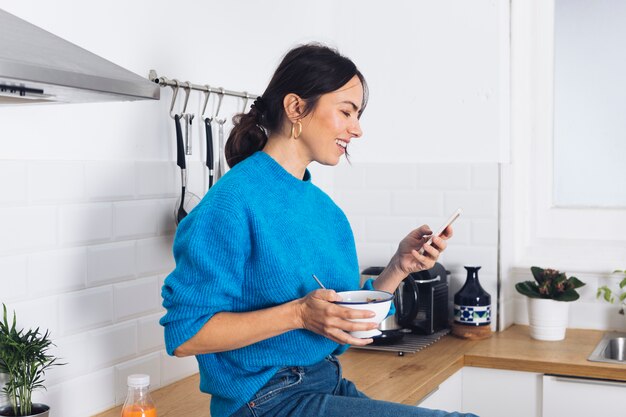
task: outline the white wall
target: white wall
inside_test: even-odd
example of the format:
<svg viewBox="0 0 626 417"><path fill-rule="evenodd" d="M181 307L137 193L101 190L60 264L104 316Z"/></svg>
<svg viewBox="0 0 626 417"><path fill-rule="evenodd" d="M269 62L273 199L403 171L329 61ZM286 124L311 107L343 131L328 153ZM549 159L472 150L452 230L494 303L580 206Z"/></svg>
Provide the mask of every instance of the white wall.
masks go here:
<svg viewBox="0 0 626 417"><path fill-rule="evenodd" d="M373 2L296 2L283 0L267 3L238 0L206 3L153 1L90 3L68 0L49 2L0 0L0 7L144 76L151 68L169 77L260 94L283 53L295 43L316 39L336 46L355 60L370 81L371 102L362 123L367 135L353 150L354 171L314 167L314 178L331 193L337 183L337 197L354 223L362 265L380 262L409 228L427 221L438 225L457 205L463 205L467 214L459 224L454 244L446 255L446 266L453 269L456 290L464 278L459 269L463 263L483 263L481 279L495 300L494 164L507 154L506 119L506 77L507 1L398 1L391 10ZM53 417L86 416L123 401L126 374L139 371L151 374L153 387L165 385L196 371L195 359L170 359L163 351L162 331L157 322L162 313L159 291L163 279L171 269L172 213L180 181L175 163L172 121L168 115L171 90L167 88L158 102L1 107L0 150L0 300L16 311L20 325L49 328L57 346L55 353L69 363L47 374L48 391L37 396L53 407ZM191 190L201 195L205 189L200 130L195 132L194 155L190 158ZM386 206L382 211L360 212L359 206L369 204L372 189ZM223 112L232 114L243 102L231 99L224 102ZM342 175L357 172L357 195L350 195L353 184ZM381 162L378 176L359 164ZM190 100L191 107L201 105L199 93ZM445 163L440 166L414 163L426 161Z"/></svg>

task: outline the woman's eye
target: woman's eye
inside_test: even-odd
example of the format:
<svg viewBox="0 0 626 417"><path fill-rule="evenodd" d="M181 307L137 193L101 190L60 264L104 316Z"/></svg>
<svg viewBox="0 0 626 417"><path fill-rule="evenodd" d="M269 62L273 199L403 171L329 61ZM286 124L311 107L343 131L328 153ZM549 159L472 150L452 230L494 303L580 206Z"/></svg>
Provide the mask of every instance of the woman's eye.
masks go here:
<svg viewBox="0 0 626 417"><path fill-rule="evenodd" d="M346 117L350 117L350 113L345 111L342 111L342 112Z"/></svg>

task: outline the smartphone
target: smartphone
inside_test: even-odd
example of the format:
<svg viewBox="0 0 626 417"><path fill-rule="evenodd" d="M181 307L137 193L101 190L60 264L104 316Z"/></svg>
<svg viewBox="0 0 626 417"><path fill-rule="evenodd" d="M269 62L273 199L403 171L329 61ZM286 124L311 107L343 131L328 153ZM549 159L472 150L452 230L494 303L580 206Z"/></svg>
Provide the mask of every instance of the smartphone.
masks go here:
<svg viewBox="0 0 626 417"><path fill-rule="evenodd" d="M442 234L446 228L452 224L462 213L462 209L458 208L448 219L438 230L438 231L429 237L428 241L423 245L431 244L434 236L438 236ZM424 252L423 246L419 251L420 255L421 254L425 253Z"/></svg>

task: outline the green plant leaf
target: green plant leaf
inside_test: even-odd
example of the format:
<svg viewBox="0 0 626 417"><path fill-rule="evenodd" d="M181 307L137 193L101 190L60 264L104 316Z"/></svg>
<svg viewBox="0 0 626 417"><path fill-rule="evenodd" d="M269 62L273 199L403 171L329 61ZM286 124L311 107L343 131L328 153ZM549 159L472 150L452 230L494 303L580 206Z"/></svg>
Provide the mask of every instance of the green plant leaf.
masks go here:
<svg viewBox="0 0 626 417"><path fill-rule="evenodd" d="M543 275L544 269L536 266L532 266L530 269L534 278L537 282L537 283L542 284L544 280Z"/></svg>
<svg viewBox="0 0 626 417"><path fill-rule="evenodd" d="M619 284L620 289L624 289L622 288L626 287L626 276Z"/></svg>
<svg viewBox="0 0 626 417"><path fill-rule="evenodd" d="M516 290L521 294L527 296L531 298L543 298L539 292L538 287L536 283L531 281L524 281L526 282L517 283L515 286Z"/></svg>
<svg viewBox="0 0 626 417"><path fill-rule="evenodd" d="M622 293L621 293L619 297L619 300L623 302L626 298L626 292Z"/></svg>
<svg viewBox="0 0 626 417"><path fill-rule="evenodd" d="M570 289L554 297L554 300L560 301L564 301L569 302L577 300L580 296L574 289Z"/></svg>
<svg viewBox="0 0 626 417"><path fill-rule="evenodd" d="M568 282L572 284L574 289L579 288L585 285L587 285L581 281L577 278L572 276L572 277L569 278Z"/></svg>
<svg viewBox="0 0 626 417"><path fill-rule="evenodd" d="M614 299L612 296L612 292L610 288L609 288L605 285L606 286L599 287L597 291L596 298L600 298L601 297L606 301L610 303L614 303Z"/></svg>

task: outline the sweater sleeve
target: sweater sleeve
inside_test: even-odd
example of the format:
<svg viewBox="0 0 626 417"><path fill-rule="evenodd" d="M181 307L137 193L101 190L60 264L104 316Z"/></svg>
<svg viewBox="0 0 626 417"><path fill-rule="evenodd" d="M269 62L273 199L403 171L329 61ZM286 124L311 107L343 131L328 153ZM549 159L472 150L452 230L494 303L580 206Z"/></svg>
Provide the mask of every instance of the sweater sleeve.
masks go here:
<svg viewBox="0 0 626 417"><path fill-rule="evenodd" d="M173 247L176 267L166 279L162 288L163 307L167 310L160 322L164 327L166 350L171 356L176 348L195 335L214 314L223 311L232 311L233 301L240 297L243 278L245 261L249 253L250 240L246 222L239 213L219 207L208 205L194 209L179 225Z"/></svg>

